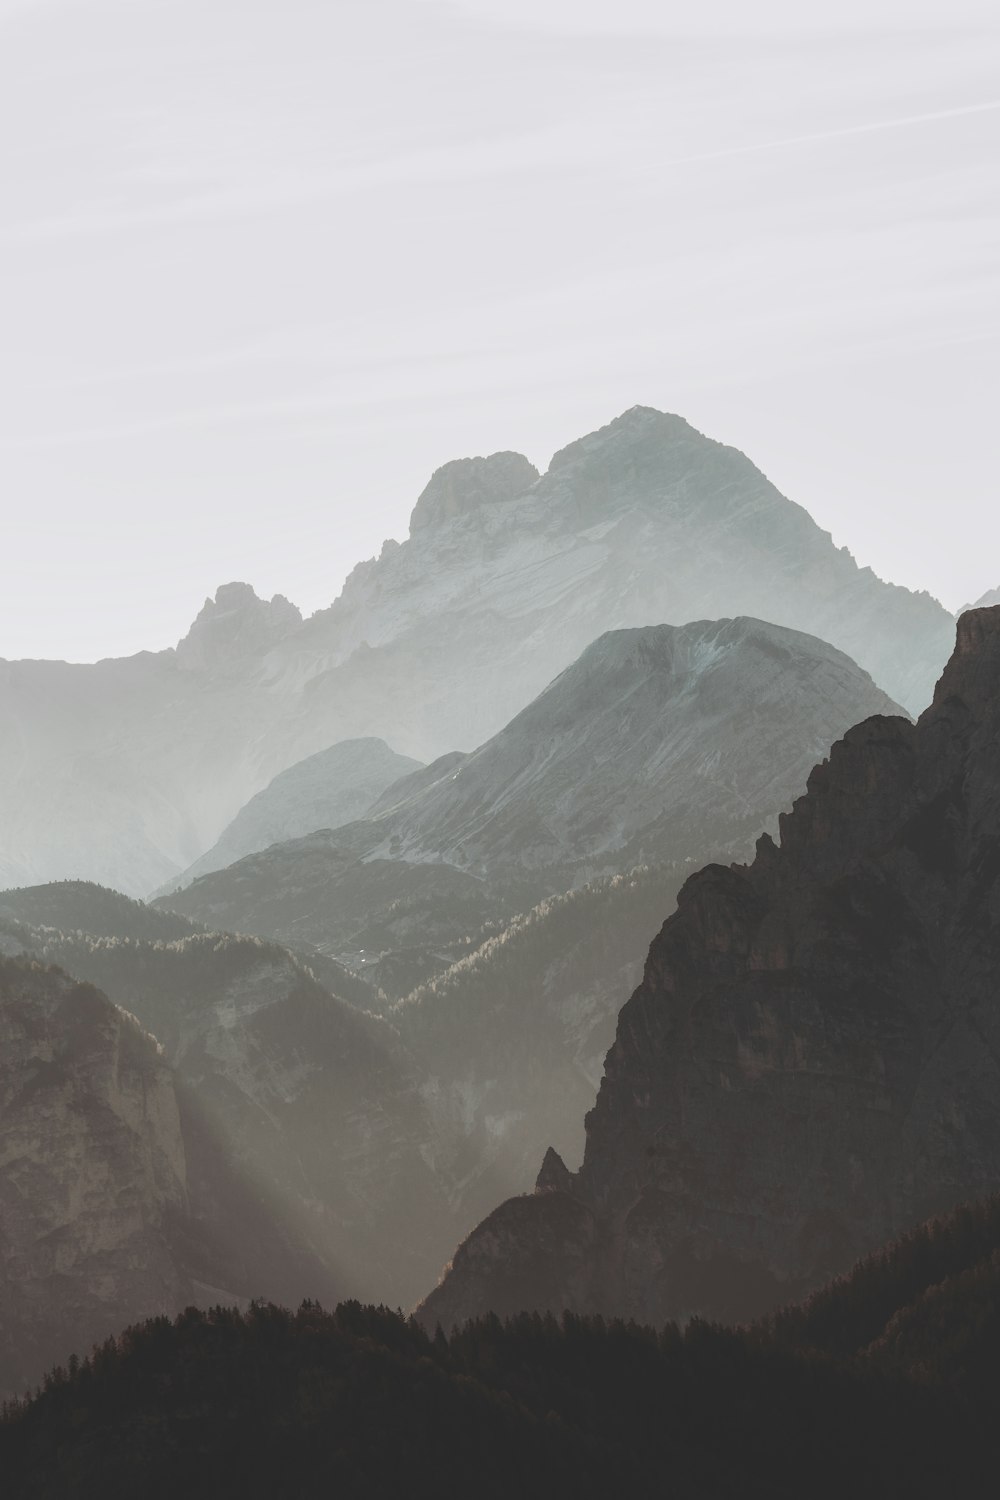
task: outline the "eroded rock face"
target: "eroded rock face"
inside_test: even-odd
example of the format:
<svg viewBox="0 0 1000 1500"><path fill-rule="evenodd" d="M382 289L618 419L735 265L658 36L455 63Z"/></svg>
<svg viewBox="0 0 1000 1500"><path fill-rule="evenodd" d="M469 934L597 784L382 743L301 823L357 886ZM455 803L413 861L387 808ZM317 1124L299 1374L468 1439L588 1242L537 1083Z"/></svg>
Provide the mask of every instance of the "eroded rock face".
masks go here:
<svg viewBox="0 0 1000 1500"><path fill-rule="evenodd" d="M521 454L508 451L487 456L453 460L436 471L418 499L411 517L411 532L441 525L454 519L473 515L484 506L514 499L526 493L539 478L538 470Z"/></svg>
<svg viewBox="0 0 1000 1500"><path fill-rule="evenodd" d="M512 1286L522 1305L595 1309L656 1321L697 1313L729 1318L749 1316L816 1285L921 1218L1000 1184L1000 611L984 608L961 617L955 652L920 722L877 716L851 730L811 774L807 793L780 822L780 847L763 837L751 866L709 866L690 879L650 952L643 981L622 1011L596 1106L588 1117L585 1163L570 1182L549 1170L538 1196L505 1204L463 1245L421 1314L432 1323L508 1305Z"/></svg>
<svg viewBox="0 0 1000 1500"><path fill-rule="evenodd" d="M178 1310L190 1289L172 1247L173 1220L186 1209L186 1162L174 1081L154 1040L95 989L26 959L0 957L0 1389L10 1393L41 1377L44 1368L139 1317Z"/></svg>

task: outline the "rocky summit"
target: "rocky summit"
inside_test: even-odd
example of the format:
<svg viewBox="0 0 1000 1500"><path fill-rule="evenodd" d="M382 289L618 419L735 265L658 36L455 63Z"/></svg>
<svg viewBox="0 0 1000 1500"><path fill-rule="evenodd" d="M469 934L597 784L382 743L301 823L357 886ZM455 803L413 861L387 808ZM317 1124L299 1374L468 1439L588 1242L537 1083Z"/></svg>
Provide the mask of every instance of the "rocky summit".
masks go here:
<svg viewBox="0 0 1000 1500"><path fill-rule="evenodd" d="M0 886L82 877L142 896L176 878L207 851L244 804L286 768L345 739L384 737L398 752L424 761L481 744L507 723L594 640L608 630L745 615L818 636L855 659L894 700L913 713L924 708L949 649L953 618L931 597L887 584L858 564L740 453L699 433L680 417L638 407L556 454L544 476L517 453L461 460L438 470L414 509L409 538L354 568L334 604L305 621L283 596L261 601L247 584L225 584L176 648L88 665L33 661L0 663Z"/></svg>
<svg viewBox="0 0 1000 1500"><path fill-rule="evenodd" d="M743 1319L804 1292L923 1217L1000 1185L1000 1016L995 988L1000 956L1000 607L970 611L960 619L954 653L920 721L877 715L851 729L810 776L806 793L780 821L779 843L762 836L752 865L708 865L685 884L675 911L651 946L642 983L622 1010L596 1105L587 1118L585 1162L575 1175L549 1156L534 1195L503 1203L462 1245L421 1315L446 1326L483 1311L539 1307L602 1311L654 1322L694 1314Z"/></svg>

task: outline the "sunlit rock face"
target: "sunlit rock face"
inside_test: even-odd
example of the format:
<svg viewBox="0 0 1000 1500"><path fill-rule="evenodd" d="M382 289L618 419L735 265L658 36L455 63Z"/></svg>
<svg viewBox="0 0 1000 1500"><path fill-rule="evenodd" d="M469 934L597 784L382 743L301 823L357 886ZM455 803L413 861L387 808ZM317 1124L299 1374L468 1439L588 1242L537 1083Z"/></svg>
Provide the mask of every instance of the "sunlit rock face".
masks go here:
<svg viewBox="0 0 1000 1500"><path fill-rule="evenodd" d="M853 728L812 773L806 795L780 821L780 846L763 837L751 866L708 866L686 884L673 915L651 946L642 983L622 1010L596 1106L588 1116L585 1163L571 1178L548 1161L539 1194L501 1206L461 1247L422 1316L448 1324L489 1307L570 1306L657 1321L691 1314L743 1318L810 1288L924 1216L1000 1186L1000 1013L996 1005L1000 952L1000 608L971 611L960 619L955 652L919 722L879 715Z"/></svg>
<svg viewBox="0 0 1000 1500"><path fill-rule="evenodd" d="M0 1390L9 1394L40 1378L44 1369L139 1317L178 1310L191 1289L173 1246L173 1232L187 1205L186 1160L174 1080L155 1041L95 989L26 959L0 957Z"/></svg>
<svg viewBox="0 0 1000 1500"><path fill-rule="evenodd" d="M415 510L410 538L355 568L334 605L305 622L285 599L259 600L246 585L224 585L176 649L83 666L54 662L0 663L0 885L83 876L141 895L160 887L199 859L248 800L285 768L344 739L376 736L421 761L484 743L600 635L610 629L747 615L820 636L855 659L893 699L911 711L923 709L949 649L950 616L933 600L883 583L833 544L800 507L785 499L746 457L699 434L681 418L637 407L556 455L544 476L516 453L458 461L437 472Z"/></svg>
<svg viewBox="0 0 1000 1500"><path fill-rule="evenodd" d="M294 1305L307 1296L333 1302L347 1296L410 1305L456 1239L476 1218L452 1216L458 1181L469 1173L468 1148L432 1116L411 1060L393 1027L330 994L292 955L278 946L227 934L194 932L166 941L36 927L4 917L0 898L0 952L31 951L102 988L76 986L112 1017L122 1016L103 996L129 1008L160 1042L149 1044L180 1121L178 1141L185 1192L170 1221L167 1251L186 1299L200 1302L222 1290L229 1299L264 1295ZM84 903L79 892L63 914L88 913L110 927L116 908L124 926L137 927L137 916L113 892ZM93 1212L115 1220L115 1195L135 1178L127 1160L114 1159L105 1173ZM15 903L22 919L36 909L50 915L61 888L42 887ZM63 1145L44 1115L35 1156L58 1165ZM67 1207L67 1235L84 1232L79 1204ZM71 1337L79 1322L70 1308L60 1318L65 1337ZM139 1271L152 1254L144 1242L134 1249ZM10 1272L21 1296L25 1265ZM81 1282L81 1272L67 1263L69 1281Z"/></svg>

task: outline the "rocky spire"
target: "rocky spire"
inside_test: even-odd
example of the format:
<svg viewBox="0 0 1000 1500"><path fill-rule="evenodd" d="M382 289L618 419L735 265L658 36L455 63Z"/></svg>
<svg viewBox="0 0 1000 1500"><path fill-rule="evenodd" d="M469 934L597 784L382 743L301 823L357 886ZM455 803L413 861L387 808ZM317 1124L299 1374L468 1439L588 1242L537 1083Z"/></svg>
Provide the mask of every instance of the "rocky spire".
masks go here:
<svg viewBox="0 0 1000 1500"><path fill-rule="evenodd" d="M300 611L282 595L276 595L269 601L259 598L251 585L241 582L232 582L219 586L214 599L207 599L189 631L175 649L180 666L191 669L220 669L232 663L243 663L249 658L260 655L303 623Z"/></svg>

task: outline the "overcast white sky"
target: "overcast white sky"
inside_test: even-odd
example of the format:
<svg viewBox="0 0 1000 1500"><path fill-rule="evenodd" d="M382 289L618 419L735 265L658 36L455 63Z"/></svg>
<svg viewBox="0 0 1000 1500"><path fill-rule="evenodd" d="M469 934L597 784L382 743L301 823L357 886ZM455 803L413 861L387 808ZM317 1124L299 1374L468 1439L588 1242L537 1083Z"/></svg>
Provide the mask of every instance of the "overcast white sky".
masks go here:
<svg viewBox="0 0 1000 1500"><path fill-rule="evenodd" d="M173 643L218 583L239 577L311 610L331 602L350 566L405 530L413 501L434 467L455 456L517 447L544 468L553 450L638 402L674 411L749 454L780 487L886 578L931 590L952 608L1000 583L1000 523L995 486L1000 306L1000 37L994 0L842 0L835 8L724 0L146 0L0 0L0 656L43 655L82 660Z"/></svg>

